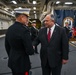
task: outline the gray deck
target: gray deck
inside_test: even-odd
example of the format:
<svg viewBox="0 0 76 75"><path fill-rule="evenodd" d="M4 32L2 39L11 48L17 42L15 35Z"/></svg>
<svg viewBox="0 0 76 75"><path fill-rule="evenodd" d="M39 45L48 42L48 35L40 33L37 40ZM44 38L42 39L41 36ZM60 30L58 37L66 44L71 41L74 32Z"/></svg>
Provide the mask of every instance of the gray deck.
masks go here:
<svg viewBox="0 0 76 75"><path fill-rule="evenodd" d="M71 44L70 46L69 59L69 60L68 64L64 65L63 66L61 75L76 75L76 47L73 47ZM7 59L8 61L7 56L4 45L4 38L0 38L0 75L12 75L11 71L7 66ZM30 58L32 65L31 63L32 66L32 70L31 68L32 74L33 75L42 75L42 72L40 62L39 54L35 54L35 55L30 56ZM38 47L38 51L40 48L40 44Z"/></svg>

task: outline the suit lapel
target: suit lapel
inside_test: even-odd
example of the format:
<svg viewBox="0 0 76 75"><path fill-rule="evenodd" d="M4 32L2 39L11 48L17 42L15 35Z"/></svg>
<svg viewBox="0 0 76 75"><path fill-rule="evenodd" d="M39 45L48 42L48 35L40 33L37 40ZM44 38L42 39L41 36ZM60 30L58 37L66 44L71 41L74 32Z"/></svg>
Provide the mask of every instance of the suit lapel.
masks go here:
<svg viewBox="0 0 76 75"><path fill-rule="evenodd" d="M45 40L47 41L48 44L47 33L47 29L46 27L44 31L45 36Z"/></svg>

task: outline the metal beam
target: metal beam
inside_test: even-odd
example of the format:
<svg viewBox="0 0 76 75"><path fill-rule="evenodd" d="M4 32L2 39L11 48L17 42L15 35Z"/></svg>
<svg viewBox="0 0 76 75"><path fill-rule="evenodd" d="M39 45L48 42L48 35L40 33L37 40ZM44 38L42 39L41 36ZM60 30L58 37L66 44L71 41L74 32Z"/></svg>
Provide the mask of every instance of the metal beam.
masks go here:
<svg viewBox="0 0 76 75"><path fill-rule="evenodd" d="M15 6L13 7L18 6L30 7L32 6L32 7L36 6L34 7L38 7L43 6L39 4L35 5L31 4L26 4L20 3L22 4L18 3L20 4L9 4L9 6Z"/></svg>
<svg viewBox="0 0 76 75"><path fill-rule="evenodd" d="M71 10L75 10L76 8L76 6L54 6L54 9L66 9L69 10L67 9Z"/></svg>
<svg viewBox="0 0 76 75"><path fill-rule="evenodd" d="M57 1L66 2L72 2L76 0L59 0ZM58 0L50 0L48 1L53 1L53 2Z"/></svg>

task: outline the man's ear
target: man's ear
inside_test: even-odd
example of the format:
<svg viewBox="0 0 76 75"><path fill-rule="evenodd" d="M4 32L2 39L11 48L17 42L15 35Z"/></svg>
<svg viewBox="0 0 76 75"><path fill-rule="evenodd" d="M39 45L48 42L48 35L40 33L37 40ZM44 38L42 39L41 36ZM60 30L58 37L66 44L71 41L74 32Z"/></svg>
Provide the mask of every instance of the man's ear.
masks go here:
<svg viewBox="0 0 76 75"><path fill-rule="evenodd" d="M22 21L24 16L22 14L20 17L21 22Z"/></svg>

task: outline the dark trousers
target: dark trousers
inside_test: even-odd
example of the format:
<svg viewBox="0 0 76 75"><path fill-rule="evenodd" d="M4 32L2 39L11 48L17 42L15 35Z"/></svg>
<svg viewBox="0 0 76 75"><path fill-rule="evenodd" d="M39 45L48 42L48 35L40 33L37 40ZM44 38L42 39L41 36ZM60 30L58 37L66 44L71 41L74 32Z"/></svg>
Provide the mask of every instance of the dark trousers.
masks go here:
<svg viewBox="0 0 76 75"><path fill-rule="evenodd" d="M12 70L12 75L29 75L29 72L21 73L17 73L13 71Z"/></svg>
<svg viewBox="0 0 76 75"><path fill-rule="evenodd" d="M35 46L35 53L38 53L37 46Z"/></svg>
<svg viewBox="0 0 76 75"><path fill-rule="evenodd" d="M45 67L42 67L42 75L52 75L50 74L55 75L61 75L61 72L62 64L60 64L57 66L53 68L50 67L48 61Z"/></svg>

